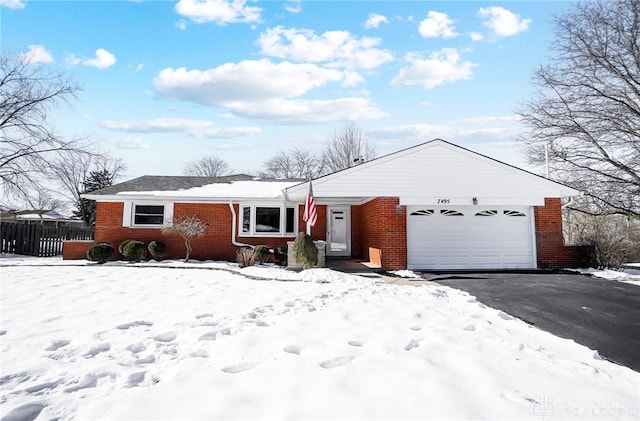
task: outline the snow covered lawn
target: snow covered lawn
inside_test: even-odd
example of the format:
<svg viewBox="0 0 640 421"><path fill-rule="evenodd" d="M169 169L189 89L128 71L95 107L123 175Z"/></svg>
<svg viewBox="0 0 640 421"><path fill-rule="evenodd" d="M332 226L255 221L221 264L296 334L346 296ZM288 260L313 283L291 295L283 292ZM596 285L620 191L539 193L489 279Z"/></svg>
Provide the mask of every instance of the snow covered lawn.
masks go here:
<svg viewBox="0 0 640 421"><path fill-rule="evenodd" d="M234 264L198 263L178 268L110 264L76 266L58 259L2 259L1 264L0 381L0 411L7 420L96 419L122 420L259 419L572 419L638 419L640 415L640 373L600 359L597 352L534 328L502 312L484 306L465 292L445 287L397 286L326 270L310 270L298 274L274 268L248 268L239 273L204 268L220 268L240 272ZM282 278L290 281L249 279L245 274L260 278Z"/></svg>

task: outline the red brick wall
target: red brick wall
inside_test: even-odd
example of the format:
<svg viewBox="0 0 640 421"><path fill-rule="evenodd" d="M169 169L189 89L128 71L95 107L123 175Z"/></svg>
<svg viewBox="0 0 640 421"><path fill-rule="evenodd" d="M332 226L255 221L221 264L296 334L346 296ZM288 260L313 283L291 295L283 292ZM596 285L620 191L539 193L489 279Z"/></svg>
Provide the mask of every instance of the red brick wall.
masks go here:
<svg viewBox="0 0 640 421"><path fill-rule="evenodd" d="M591 258L589 248L572 246L565 246L564 241L562 223L562 211L560 198L546 198L544 207L534 207L535 221L535 229L538 267L542 269L553 268L573 267L588 266Z"/></svg>
<svg viewBox="0 0 640 421"><path fill-rule="evenodd" d="M356 227L352 232L352 242L355 237L359 248L361 258L368 258L368 247L374 247L382 250L382 264L385 269L392 270L403 269L407 266L406 254L407 247L406 230L406 207L399 207L399 199L392 197L380 197L368 202L364 205L352 207L352 225Z"/></svg>
<svg viewBox="0 0 640 421"><path fill-rule="evenodd" d="M87 252L90 247L96 242L90 240L88 241L63 241L63 260L79 260L86 259Z"/></svg>
<svg viewBox="0 0 640 421"><path fill-rule="evenodd" d="M228 204L210 204L174 203L174 218L195 215L207 224L207 229L204 236L193 240L193 249L191 257L200 260L235 260L237 247L231 243L232 217ZM147 244L153 240L164 241L167 245L167 258L183 258L185 253L184 241L178 234L163 234L159 228L131 228L122 226L122 217L124 204L120 202L98 202L95 232L95 240L109 242L116 250L116 258L118 244L124 240L131 239L142 241ZM241 243L256 245L265 245L272 248L282 245L286 245L287 241L291 241L296 237L241 237L236 234L236 240ZM326 228L326 206L318 206L318 222L312 230L312 238L317 239L324 239ZM302 205L299 209L299 231L305 231L305 224L302 218L304 208ZM233 205L238 216L238 205Z"/></svg>

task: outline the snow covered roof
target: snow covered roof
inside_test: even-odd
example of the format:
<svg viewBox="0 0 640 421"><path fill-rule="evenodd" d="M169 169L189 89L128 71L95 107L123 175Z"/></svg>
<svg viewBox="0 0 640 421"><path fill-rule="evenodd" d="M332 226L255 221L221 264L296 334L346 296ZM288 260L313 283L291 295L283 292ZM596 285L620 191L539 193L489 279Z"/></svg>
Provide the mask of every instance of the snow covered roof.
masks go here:
<svg viewBox="0 0 640 421"><path fill-rule="evenodd" d="M103 189L83 195L86 199L101 200L121 200L132 197L146 199L155 198L170 199L211 200L247 199L283 199L283 190L299 183L301 180L286 180L260 179L241 174L221 177L149 176L144 176Z"/></svg>

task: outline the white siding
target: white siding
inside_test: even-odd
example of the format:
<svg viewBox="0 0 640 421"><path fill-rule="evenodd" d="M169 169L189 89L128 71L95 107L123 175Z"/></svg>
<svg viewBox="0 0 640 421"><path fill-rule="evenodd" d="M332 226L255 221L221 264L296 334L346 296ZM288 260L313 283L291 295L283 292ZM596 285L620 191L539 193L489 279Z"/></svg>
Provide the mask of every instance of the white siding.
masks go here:
<svg viewBox="0 0 640 421"><path fill-rule="evenodd" d="M470 204L474 197L482 204L490 204L498 202L526 205L539 205L545 197L563 197L577 194L575 190L448 143L441 141L434 141L409 149L318 179L313 181L314 195L318 197L368 197L387 196L400 197L404 204L415 203L427 203L434 200L443 199L456 204ZM292 199L303 197L308 187L306 183L301 186L291 187L288 191Z"/></svg>

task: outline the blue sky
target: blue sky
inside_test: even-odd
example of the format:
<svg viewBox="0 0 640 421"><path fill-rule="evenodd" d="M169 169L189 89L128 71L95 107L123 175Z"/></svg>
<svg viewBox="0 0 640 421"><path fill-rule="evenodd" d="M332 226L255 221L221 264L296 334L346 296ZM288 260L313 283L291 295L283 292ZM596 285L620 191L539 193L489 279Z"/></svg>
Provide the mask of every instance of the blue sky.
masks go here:
<svg viewBox="0 0 640 421"><path fill-rule="evenodd" d="M186 162L213 155L225 159L236 172L258 172L264 161L278 152L295 147L317 149L350 120L355 122L381 156L438 137L518 166L527 167L516 140L524 129L514 112L532 93L531 74L537 66L545 62L553 37L553 18L571 4L558 1L284 1L205 0L154 1L42 1L0 0L1 45L5 52L28 55L31 60L69 73L83 88L72 108L51 113L51 122L64 136L89 136L111 155L123 158L127 166L126 178L145 174L180 175Z"/></svg>

